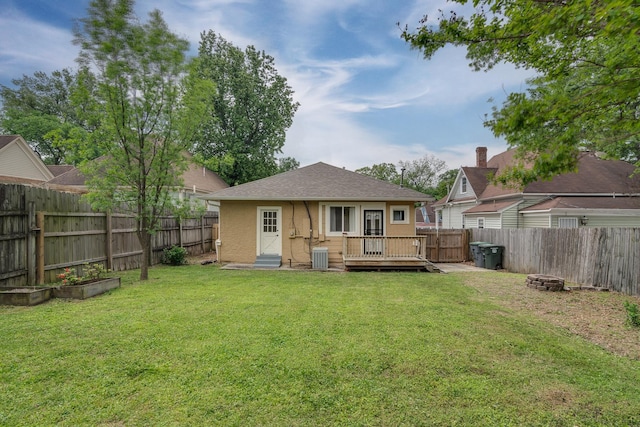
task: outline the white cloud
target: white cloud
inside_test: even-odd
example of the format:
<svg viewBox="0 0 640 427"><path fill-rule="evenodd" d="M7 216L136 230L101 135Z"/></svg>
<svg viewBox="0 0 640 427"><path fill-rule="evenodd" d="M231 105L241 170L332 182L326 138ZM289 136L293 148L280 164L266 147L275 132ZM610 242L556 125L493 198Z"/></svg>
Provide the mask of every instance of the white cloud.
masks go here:
<svg viewBox="0 0 640 427"><path fill-rule="evenodd" d="M34 20L12 8L7 8L0 17L0 27L11 33L9 37L0 37L0 79L7 81L16 78L20 78L24 75L31 75L36 71L42 71L49 72L65 68L74 68L78 50L72 43L73 36L70 30L63 29Z"/></svg>

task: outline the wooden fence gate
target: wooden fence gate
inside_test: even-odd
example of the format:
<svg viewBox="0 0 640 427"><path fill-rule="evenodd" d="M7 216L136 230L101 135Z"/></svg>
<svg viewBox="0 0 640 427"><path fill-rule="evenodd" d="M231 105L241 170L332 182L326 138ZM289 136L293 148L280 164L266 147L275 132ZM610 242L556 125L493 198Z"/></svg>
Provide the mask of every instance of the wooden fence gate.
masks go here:
<svg viewBox="0 0 640 427"><path fill-rule="evenodd" d="M463 262L469 260L469 230L464 229L460 230L448 230L429 229L425 230L418 230L417 235L426 237L426 258L433 262Z"/></svg>

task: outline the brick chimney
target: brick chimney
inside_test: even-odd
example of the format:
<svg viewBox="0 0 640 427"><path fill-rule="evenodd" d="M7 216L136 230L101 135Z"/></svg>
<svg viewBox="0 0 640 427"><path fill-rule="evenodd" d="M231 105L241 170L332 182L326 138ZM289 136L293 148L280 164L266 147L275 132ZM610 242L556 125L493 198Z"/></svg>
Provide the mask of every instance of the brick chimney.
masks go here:
<svg viewBox="0 0 640 427"><path fill-rule="evenodd" d="M481 168L487 168L487 147L477 147L476 150L476 167Z"/></svg>

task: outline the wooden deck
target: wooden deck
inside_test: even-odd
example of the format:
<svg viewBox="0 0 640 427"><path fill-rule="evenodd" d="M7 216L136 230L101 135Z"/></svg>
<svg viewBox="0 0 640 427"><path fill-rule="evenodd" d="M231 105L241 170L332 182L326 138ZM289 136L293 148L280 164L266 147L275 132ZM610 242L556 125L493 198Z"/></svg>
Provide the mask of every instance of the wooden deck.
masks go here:
<svg viewBox="0 0 640 427"><path fill-rule="evenodd" d="M438 268L430 261L423 256L425 239L417 236L394 237L378 236L345 236L343 240L343 260L346 270L410 270L439 272Z"/></svg>
<svg viewBox="0 0 640 427"><path fill-rule="evenodd" d="M439 270L434 264L427 260L416 257L401 258L397 257L391 258L380 258L364 257L360 258L352 257L346 258L345 256L344 261L345 269L350 270L413 270L420 271L439 272Z"/></svg>

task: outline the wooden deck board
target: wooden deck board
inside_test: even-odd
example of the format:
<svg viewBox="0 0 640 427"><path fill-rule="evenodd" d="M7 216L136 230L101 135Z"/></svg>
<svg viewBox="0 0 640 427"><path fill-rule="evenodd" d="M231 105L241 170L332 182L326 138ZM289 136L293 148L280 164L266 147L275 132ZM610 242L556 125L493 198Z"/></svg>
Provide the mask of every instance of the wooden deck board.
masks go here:
<svg viewBox="0 0 640 427"><path fill-rule="evenodd" d="M439 272L439 269L429 261L425 259L417 257L344 257L344 265L346 269L351 270L361 269L378 270L426 270L432 272Z"/></svg>

